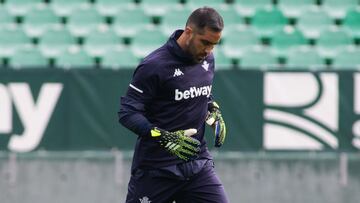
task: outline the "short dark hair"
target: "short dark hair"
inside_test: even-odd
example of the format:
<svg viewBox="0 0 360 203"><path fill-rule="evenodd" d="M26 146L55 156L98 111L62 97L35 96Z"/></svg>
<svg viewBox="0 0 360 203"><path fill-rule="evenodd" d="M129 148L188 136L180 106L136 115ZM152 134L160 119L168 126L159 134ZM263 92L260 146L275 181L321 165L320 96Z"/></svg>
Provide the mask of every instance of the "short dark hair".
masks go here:
<svg viewBox="0 0 360 203"><path fill-rule="evenodd" d="M215 9L208 7L202 7L193 11L188 18L186 24L186 26L193 25L202 32L205 27L206 27L215 32L221 32L224 26L224 24L223 20L221 16Z"/></svg>

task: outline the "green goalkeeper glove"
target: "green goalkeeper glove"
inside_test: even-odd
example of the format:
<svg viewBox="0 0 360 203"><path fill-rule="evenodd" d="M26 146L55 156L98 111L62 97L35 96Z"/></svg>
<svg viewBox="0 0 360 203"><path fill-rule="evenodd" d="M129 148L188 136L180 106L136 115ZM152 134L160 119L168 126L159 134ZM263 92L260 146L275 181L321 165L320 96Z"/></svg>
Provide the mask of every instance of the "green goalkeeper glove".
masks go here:
<svg viewBox="0 0 360 203"><path fill-rule="evenodd" d="M200 142L193 138L189 136L191 136L197 133L197 129L178 130L180 131L171 132L157 128L156 127L151 130L151 136L156 139L158 139L160 146L172 154L183 160L187 161L191 159L196 158L198 154L200 151Z"/></svg>
<svg viewBox="0 0 360 203"><path fill-rule="evenodd" d="M208 115L206 119L206 123L214 128L215 139L214 143L215 147L221 147L224 142L226 135L226 126L223 118L219 109L219 105L215 102L213 102L209 104L209 111Z"/></svg>

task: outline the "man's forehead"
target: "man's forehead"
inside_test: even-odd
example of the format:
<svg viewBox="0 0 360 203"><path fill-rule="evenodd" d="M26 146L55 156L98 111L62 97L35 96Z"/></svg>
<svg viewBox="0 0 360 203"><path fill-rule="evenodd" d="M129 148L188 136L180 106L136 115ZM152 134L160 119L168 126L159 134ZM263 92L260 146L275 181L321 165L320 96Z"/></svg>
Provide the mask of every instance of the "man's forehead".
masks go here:
<svg viewBox="0 0 360 203"><path fill-rule="evenodd" d="M204 39L214 44L218 43L221 37L222 32L220 31L221 32L216 32L208 28L204 28L203 32L200 34L199 34L202 40L203 39Z"/></svg>

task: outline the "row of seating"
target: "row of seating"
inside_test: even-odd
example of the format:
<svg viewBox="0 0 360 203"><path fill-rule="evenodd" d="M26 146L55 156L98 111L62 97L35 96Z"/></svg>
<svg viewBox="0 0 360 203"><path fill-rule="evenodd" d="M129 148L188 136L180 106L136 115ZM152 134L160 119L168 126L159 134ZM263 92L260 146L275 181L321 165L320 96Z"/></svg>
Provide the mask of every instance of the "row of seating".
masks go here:
<svg viewBox="0 0 360 203"><path fill-rule="evenodd" d="M308 7L319 5L333 18L343 18L347 9L356 7L360 4L358 0L300 0L236 0L31 0L4 0L4 6L10 11L12 15L25 15L27 11L37 4L49 4L58 16L66 16L71 14L76 9L85 5L92 5L103 15L107 16L115 15L124 8L129 7L140 7L149 15L155 15L160 16L164 14L172 8L177 7L185 6L191 9L197 8L206 5L217 8L230 7L235 7L242 16L252 16L257 9L273 5L277 5L289 17L297 17Z"/></svg>
<svg viewBox="0 0 360 203"><path fill-rule="evenodd" d="M58 55L68 47L74 45L81 45L91 56L103 56L106 49L120 47L130 47L139 58L143 57L167 41L168 36L164 35L160 30L153 28L144 28L135 33L129 44L124 43L124 39L119 37L114 30L104 27L97 29L90 33L80 41L75 37L64 27L58 26L48 30L39 38L34 43L20 28L14 27L7 29L0 29L0 57L8 57L18 50L25 46L32 45L37 45L44 55L48 57L53 57ZM293 49L300 46L311 46L318 51L323 58L332 58L340 50L350 46L359 46L358 41L354 40L347 32L336 27L330 27L322 31L319 35L318 39L313 41L306 39L301 31L292 27L286 27L275 32L273 38L269 41L267 45L263 45L261 38L257 37L256 30L245 27L236 27L226 33L219 46L228 58L240 57L245 50L255 46L269 46L277 57L285 57L289 50Z"/></svg>
<svg viewBox="0 0 360 203"><path fill-rule="evenodd" d="M84 37L100 26L110 26L120 37L131 37L143 27L155 26L150 20L141 10L133 9L126 9L118 13L111 24L107 23L105 19L91 7L78 10L71 15L67 20L65 26L70 30L71 34L77 37ZM314 39L318 38L322 30L326 29L330 26L337 26L346 31L354 38L360 39L360 9L350 9L339 27L325 12L315 7L313 7L306 11L306 15L301 16L293 26L299 28L303 33L306 38ZM260 37L267 38L273 37L274 33L290 23L284 16L281 11L275 7L257 10L249 25L243 20L233 8L220 11L224 18L225 24L224 37L233 27L246 26L252 27L256 32L254 33ZM0 29L4 29L12 26L21 26L29 37L38 38L48 29L56 25L64 25L58 17L47 7L38 7L28 13L24 18L22 23L15 23L15 19L8 13L4 9L0 7ZM156 26L168 36L174 29L183 28L190 11L185 9L175 10L165 15L160 25Z"/></svg>
<svg viewBox="0 0 360 203"><path fill-rule="evenodd" d="M240 58L227 58L221 49L216 49L214 53L215 54L217 69L231 69L235 67L239 67L243 69L257 69L262 68L264 69L285 67L288 69L297 68L324 69L329 67L336 69L360 69L360 48L349 48L341 50L330 62L330 67L328 62L321 57L316 50L306 47L300 47L289 52L286 60L281 62L270 50L262 47L254 47L244 52ZM26 68L30 67L41 68L52 66L63 68L91 68L99 65L103 68L111 68L115 69L124 68L135 68L140 60L130 49L120 48L108 49L102 57L98 58L90 56L85 50L78 46L74 46L67 49L60 55L54 58L50 59L46 57L36 47L30 46L20 50L10 57L5 61L8 66L14 68Z"/></svg>

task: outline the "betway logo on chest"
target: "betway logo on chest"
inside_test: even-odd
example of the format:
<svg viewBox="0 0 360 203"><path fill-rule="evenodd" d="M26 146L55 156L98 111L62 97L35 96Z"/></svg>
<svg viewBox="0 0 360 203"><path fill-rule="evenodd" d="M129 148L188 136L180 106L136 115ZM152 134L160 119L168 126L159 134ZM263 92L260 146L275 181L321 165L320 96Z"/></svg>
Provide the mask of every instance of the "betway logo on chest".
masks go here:
<svg viewBox="0 0 360 203"><path fill-rule="evenodd" d="M175 100L178 101L182 100L183 99L196 98L194 97L204 96L209 97L211 92L212 86L213 85L208 85L210 86L195 87L191 87L187 90L181 91L179 89L175 89Z"/></svg>

